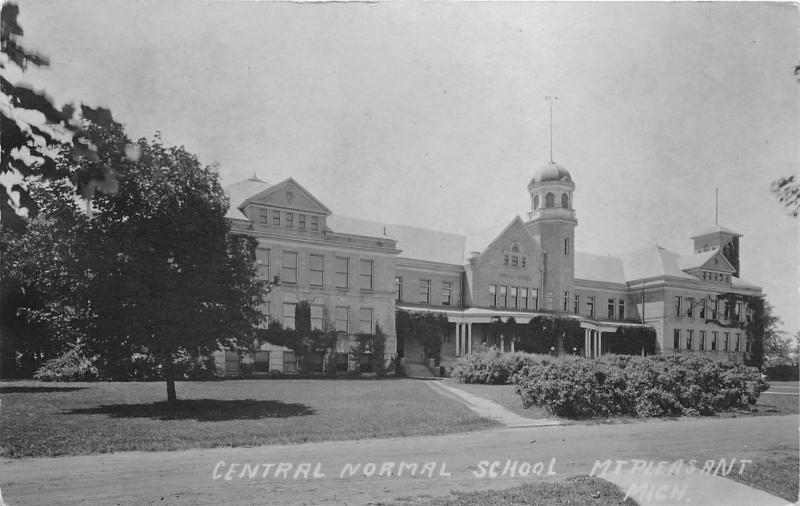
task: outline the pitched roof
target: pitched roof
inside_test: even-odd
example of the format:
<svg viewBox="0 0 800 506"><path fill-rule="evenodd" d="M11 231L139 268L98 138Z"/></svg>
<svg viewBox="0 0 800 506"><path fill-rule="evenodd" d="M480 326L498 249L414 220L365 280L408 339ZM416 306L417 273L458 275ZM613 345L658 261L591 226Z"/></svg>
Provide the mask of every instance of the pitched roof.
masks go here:
<svg viewBox="0 0 800 506"><path fill-rule="evenodd" d="M226 218L244 220L249 220L238 208L248 198L261 192L273 185L254 177L233 184L223 188L230 201L230 206L226 214Z"/></svg>
<svg viewBox="0 0 800 506"><path fill-rule="evenodd" d="M725 227L716 224L690 237L690 239L701 237L708 235L713 235L721 232L732 235L741 237L741 234Z"/></svg>
<svg viewBox="0 0 800 506"><path fill-rule="evenodd" d="M575 252L575 279L616 283L624 284L626 280L622 258Z"/></svg>
<svg viewBox="0 0 800 506"><path fill-rule="evenodd" d="M713 248L708 251L684 256L678 258L678 264L681 269L686 270L701 267L719 252L717 248Z"/></svg>
<svg viewBox="0 0 800 506"><path fill-rule="evenodd" d="M374 237L387 237L397 241L397 248L402 252L397 256L401 258L415 259L448 264L461 265L464 257L465 237L461 235L407 226L382 223L336 215L332 215L327 218L327 225L333 232Z"/></svg>
<svg viewBox="0 0 800 506"><path fill-rule="evenodd" d="M626 281L656 277L669 276L690 279L696 279L695 277L682 271L678 264L679 255L662 247L656 246L638 250L622 255L623 264Z"/></svg>

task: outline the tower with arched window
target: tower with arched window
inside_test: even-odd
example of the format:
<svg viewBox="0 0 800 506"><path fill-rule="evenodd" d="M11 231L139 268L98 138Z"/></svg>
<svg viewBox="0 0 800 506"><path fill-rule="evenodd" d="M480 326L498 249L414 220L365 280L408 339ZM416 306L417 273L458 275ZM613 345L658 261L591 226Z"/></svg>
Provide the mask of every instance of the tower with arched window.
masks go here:
<svg viewBox="0 0 800 506"><path fill-rule="evenodd" d="M542 299L541 309L564 310L565 301L571 303L574 290L574 232L577 222L573 206L573 194L575 185L568 170L553 162L549 162L535 172L527 188L530 194L532 207L526 225L531 234L537 237L542 249L541 258L537 259L542 273L540 291Z"/></svg>

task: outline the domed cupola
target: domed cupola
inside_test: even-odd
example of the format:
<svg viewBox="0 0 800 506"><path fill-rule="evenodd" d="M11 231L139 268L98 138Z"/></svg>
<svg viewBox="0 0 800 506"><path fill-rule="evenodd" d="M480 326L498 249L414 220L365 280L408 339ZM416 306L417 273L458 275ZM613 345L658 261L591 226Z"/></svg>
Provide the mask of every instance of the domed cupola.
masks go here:
<svg viewBox="0 0 800 506"><path fill-rule="evenodd" d="M573 194L575 185L568 170L552 161L550 161L535 172L527 188L531 196L531 211L529 215L530 220L543 219L565 219L576 222L573 205Z"/></svg>

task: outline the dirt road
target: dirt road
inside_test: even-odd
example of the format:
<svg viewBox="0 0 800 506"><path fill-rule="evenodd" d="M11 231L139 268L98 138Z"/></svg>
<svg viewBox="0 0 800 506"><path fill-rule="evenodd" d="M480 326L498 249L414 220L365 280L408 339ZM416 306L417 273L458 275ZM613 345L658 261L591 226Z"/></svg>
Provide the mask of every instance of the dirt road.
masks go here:
<svg viewBox="0 0 800 506"><path fill-rule="evenodd" d="M792 415L717 419L691 419L620 424L509 428L444 436L219 449L156 453L124 453L78 457L7 460L0 462L0 487L4 500L12 506L52 504L360 504L421 495L446 495L452 490L473 490L508 487L535 479L549 479L590 472L596 460L643 459L648 461L694 459L701 462L707 459L751 459L771 448L797 444L798 416ZM514 460L516 477L509 476Z"/></svg>

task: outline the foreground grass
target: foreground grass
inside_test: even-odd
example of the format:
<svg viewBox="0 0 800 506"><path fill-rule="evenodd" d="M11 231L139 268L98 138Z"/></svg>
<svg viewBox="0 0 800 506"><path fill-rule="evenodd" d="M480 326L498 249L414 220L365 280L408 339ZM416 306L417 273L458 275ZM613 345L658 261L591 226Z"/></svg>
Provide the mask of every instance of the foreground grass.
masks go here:
<svg viewBox="0 0 800 506"><path fill-rule="evenodd" d="M75 455L137 450L159 451L226 446L253 446L271 444L440 434L480 429L496 426L495 422L479 418L459 403L445 399L421 382L407 379L368 380L310 379L286 379L207 382L179 382L176 387L180 402L175 410L166 404L165 383L48 383L28 381L0 383L0 442L2 455L8 457Z"/></svg>
<svg viewBox="0 0 800 506"><path fill-rule="evenodd" d="M798 501L800 492L798 478L800 471L800 459L798 455L797 447L792 448L787 446L771 450L765 457L754 459L753 463L748 465L741 474L732 473L727 477L736 481L764 491L787 500L791 503Z"/></svg>
<svg viewBox="0 0 800 506"><path fill-rule="evenodd" d="M461 383L451 380L447 380L449 385L463 390L474 395L481 397L496 403L508 410L520 416L536 419L552 418L546 412L544 408L533 406L527 409L523 407L522 400L520 396L515 392L513 385L506 384L502 385L471 384Z"/></svg>
<svg viewBox="0 0 800 506"><path fill-rule="evenodd" d="M545 481L532 483L504 490L493 490L482 492L454 492L451 497L425 499L417 498L400 498L390 506L403 506L411 504L429 506L503 506L534 505L544 506L589 505L605 506L618 505L636 505L637 503L629 498L625 499L625 494L616 486L602 479L585 476L577 476L566 480L553 482Z"/></svg>

